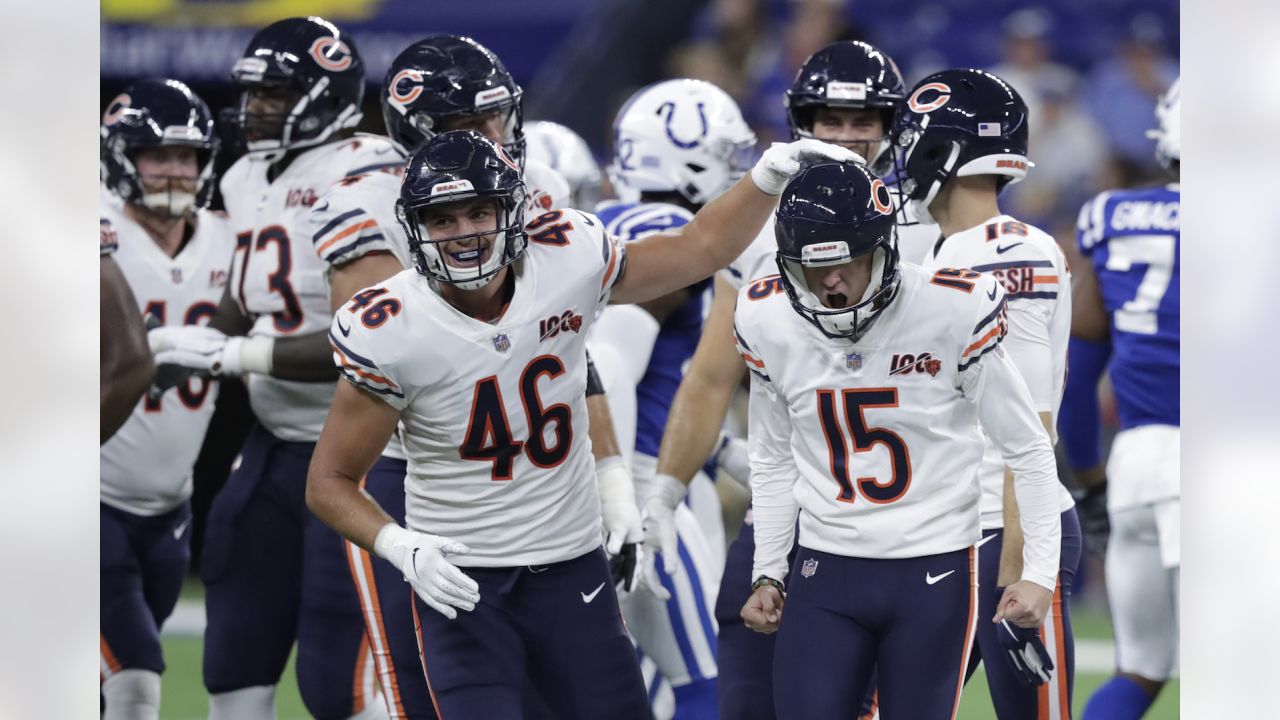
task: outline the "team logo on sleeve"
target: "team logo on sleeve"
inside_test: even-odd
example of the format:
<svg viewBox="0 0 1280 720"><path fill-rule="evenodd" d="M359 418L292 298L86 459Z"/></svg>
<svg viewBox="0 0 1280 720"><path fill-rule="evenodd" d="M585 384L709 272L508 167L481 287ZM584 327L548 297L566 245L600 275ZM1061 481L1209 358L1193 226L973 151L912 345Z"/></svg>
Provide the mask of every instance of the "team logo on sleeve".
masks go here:
<svg viewBox="0 0 1280 720"><path fill-rule="evenodd" d="M918 113L928 113L947 105L951 95L951 88L946 84L938 82L932 82L921 86L914 92L908 100L908 106L911 111Z"/></svg>
<svg viewBox="0 0 1280 720"><path fill-rule="evenodd" d="M332 37L320 37L315 40L311 46L309 52L314 61L323 69L336 72L344 70L350 67L352 63L352 54L348 45L340 40Z"/></svg>
<svg viewBox="0 0 1280 720"><path fill-rule="evenodd" d="M914 373L926 373L931 377L936 377L942 367L941 361L933 357L929 351L917 355L909 353L901 354L894 354L891 361L890 375L908 375Z"/></svg>

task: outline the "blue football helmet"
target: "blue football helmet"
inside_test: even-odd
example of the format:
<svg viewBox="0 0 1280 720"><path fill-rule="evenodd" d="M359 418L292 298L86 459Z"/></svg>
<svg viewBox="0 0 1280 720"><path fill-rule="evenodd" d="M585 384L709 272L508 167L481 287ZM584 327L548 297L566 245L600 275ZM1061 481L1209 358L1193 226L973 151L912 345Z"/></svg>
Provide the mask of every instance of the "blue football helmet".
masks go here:
<svg viewBox="0 0 1280 720"><path fill-rule="evenodd" d="M145 79L131 85L109 103L102 119L100 152L101 178L107 187L127 202L137 203L175 217L191 209L206 207L213 193L214 159L218 145L211 113L204 101L180 81L165 79ZM194 194L174 189L173 185L165 192L147 194L134 163L135 153L141 149L167 146L193 148L196 152L198 172Z"/></svg>
<svg viewBox="0 0 1280 720"><path fill-rule="evenodd" d="M382 111L389 136L410 152L442 131L446 118L500 112L503 117L504 136L501 145L523 167L525 147L522 110L522 90L497 56L488 49L470 38L448 34L436 34L415 42L397 56L386 73L381 96Z"/></svg>
<svg viewBox="0 0 1280 720"><path fill-rule="evenodd" d="M783 286L795 311L830 338L847 338L855 341L864 335L896 295L899 280L896 220L892 197L884 182L860 163L824 163L804 169L792 179L781 194L775 222L778 250L776 258ZM843 308L830 308L823 304L814 290L808 287L803 271L803 267L823 267L847 263L868 254L872 256L871 282L862 298L847 298L853 303Z"/></svg>
<svg viewBox="0 0 1280 720"><path fill-rule="evenodd" d="M500 147L476 131L460 130L435 135L413 154L409 162L396 206L397 218L406 231L417 271L431 279L469 290L483 287L493 280L501 269L520 258L526 249L528 238L524 229L525 187L519 165ZM431 207L475 199L486 198L494 200L497 217L496 229L457 236L431 237L429 228L423 223L423 211ZM445 252L444 243L464 241L477 238L477 246L455 253ZM482 242L491 235L494 239L486 249Z"/></svg>
<svg viewBox="0 0 1280 720"><path fill-rule="evenodd" d="M813 137L812 131L816 112L819 108L872 108L880 110L885 134L879 141L874 156L866 158L869 163L886 170L893 167L886 151L890 148L889 134L894 124L898 109L905 98L905 84L896 63L884 52L872 45L859 41L839 41L828 45L810 56L802 66L784 98L788 122L793 139Z"/></svg>
<svg viewBox="0 0 1280 720"><path fill-rule="evenodd" d="M233 65L232 78L239 88L239 106L223 112L223 120L235 128L248 152L275 159L287 151L324 144L337 130L356 127L362 116L361 109L364 87L364 65L351 37L333 24L319 17L281 19L254 34L242 57ZM281 113L254 112L250 108L253 93L272 90L291 90L296 95L292 107Z"/></svg>
<svg viewBox="0 0 1280 720"><path fill-rule="evenodd" d="M901 190L921 222L933 222L927 208L944 184L952 177L995 175L998 189L1024 178L1031 163L1028 159L1028 108L1015 89L993 74L977 69L952 69L934 73L916 84L903 107L893 130L893 140L902 154L897 158Z"/></svg>

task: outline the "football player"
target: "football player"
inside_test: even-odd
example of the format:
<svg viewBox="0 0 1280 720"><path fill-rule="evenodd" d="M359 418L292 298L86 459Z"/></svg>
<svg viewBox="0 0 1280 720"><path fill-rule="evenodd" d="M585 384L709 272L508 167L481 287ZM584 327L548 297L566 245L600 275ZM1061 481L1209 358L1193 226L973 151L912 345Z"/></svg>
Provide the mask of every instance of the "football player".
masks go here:
<svg viewBox="0 0 1280 720"><path fill-rule="evenodd" d="M1053 439L1066 371L1067 347L1071 321L1070 276L1062 251L1050 235L1000 211L997 195L1008 185L1024 179L1031 164L1027 157L1028 111L1019 93L998 77L980 70L956 69L934 73L915 84L892 132L901 150L900 183L915 216L942 228L923 265L926 269L965 268L993 276L1005 289L1009 332L1002 345L1026 383L1046 431ZM990 622L979 623L969 673L982 661L997 717L1007 720L1071 718L1074 646L1067 601L1081 553L1081 530L1070 493L1060 484L1057 490L1062 531L1059 569L1050 615L1037 634L1012 631L1032 643L1041 642L1051 662L1029 683L1021 656L1008 654L1002 641L1010 631ZM988 439L978 475L982 486L979 617L993 617L1003 588L1017 581L1021 542L1013 494L1005 491L1013 483L998 446ZM927 359L903 356L891 372L904 378L917 372ZM1004 552L1006 527L1010 528L1009 552Z"/></svg>
<svg viewBox="0 0 1280 720"><path fill-rule="evenodd" d="M686 225L703 205L729 188L749 170L756 139L733 99L714 85L700 80L674 79L643 88L625 103L614 124L614 157L608 173L620 200L603 203L596 211L607 231L626 242ZM588 343L601 362L611 408L623 447L633 446L632 466L639 498L647 497L670 404L702 331L703 296L710 283L704 280L641 304L609 307L599 318ZM715 597L723 565L723 525L712 528L722 551L716 554L689 507L681 502L675 512L677 530L675 544L661 548L665 572L658 572L654 563L645 562L648 584L663 587L670 597L665 603L649 592L623 595L622 610L639 646L674 689L677 718L716 716ZM714 504L714 515L719 521L720 506Z"/></svg>
<svg viewBox="0 0 1280 720"><path fill-rule="evenodd" d="M388 134L402 150L412 152L440 131L473 126L492 141L503 146L525 169L525 182L542 186L530 192L526 210L535 216L568 200L568 186L558 174L535 160L525 160L520 107L523 92L497 56L470 38L438 33L411 44L394 59L384 76L381 103ZM342 179L311 208L312 238L319 257L330 265L331 301L335 313L360 289L379 283L413 265L408 239L394 216L404 169L402 154L402 163ZM411 596L403 591L401 570L347 541L346 547L384 697L392 718L430 718L435 714L419 663L417 640L409 633L388 632L388 628L413 626ZM395 436L363 480L363 487L399 524L405 521L404 479L407 465L400 441ZM609 528L618 532L616 542L640 540L639 515L630 496L630 478L601 466L601 487L622 483L626 492L607 493L626 496L626 503L608 503ZM611 437L605 407L592 398L588 400L594 451L598 460L619 454ZM596 383L588 386L588 394L601 387Z"/></svg>
<svg viewBox="0 0 1280 720"><path fill-rule="evenodd" d="M674 530L674 510L685 496L686 487L716 447L731 399L747 373L732 340L732 325L738 290L758 275L776 272L773 227L767 225L749 247L715 279L715 292L700 341L674 399L662 439L652 493L646 502L646 545L658 547ZM905 95L904 83L894 61L876 47L862 42L846 41L830 44L806 60L785 96L793 139L812 138L842 145L870 159L873 167L888 173L893 167L888 136L897 110ZM750 511L738 535L731 544L717 597L715 617L718 625L719 707L721 718L740 720L773 718L772 662L775 637L750 632L738 613L749 595L754 544ZM918 239L902 243L923 258L924 248L937 239L937 226L915 223L904 233ZM740 453L720 452L717 457L726 467L746 464L733 458Z"/></svg>
<svg viewBox="0 0 1280 720"><path fill-rule="evenodd" d="M589 147L583 138L566 126L548 121L535 121L525 128L528 159L539 161L559 173L567 181L570 191L569 208L592 208L602 199L602 173Z"/></svg>
<svg viewBox="0 0 1280 720"><path fill-rule="evenodd" d="M1083 482L1104 499L1111 518L1105 565L1108 596L1115 632L1117 674L1096 691L1084 709L1085 720L1127 720L1142 717L1178 665L1180 538L1180 331L1180 89L1176 80L1157 104L1156 155L1174 182L1160 187L1103 192L1084 206L1079 216L1078 242L1085 261L1079 264L1074 306L1072 372L1062 424L1073 445L1069 456ZM1097 434L1068 434L1066 426L1098 428L1097 385L1108 357L1120 427L1103 471Z"/></svg>
<svg viewBox="0 0 1280 720"><path fill-rule="evenodd" d="M227 172L220 183L237 242L228 288L208 329L153 338L158 363L171 362L218 377L244 375L256 421L210 513L202 563L208 618L203 659L212 720L274 718L274 690L296 638L298 686L308 711L317 718L385 717L386 707L377 695L364 625L340 537L308 512L304 500L306 470L336 385L326 331L332 317L324 266L311 245L310 206L336 182L381 168L399 166L403 160L388 138L350 135L359 120L365 69L350 36L328 21L315 17L282 19L256 33L231 73L240 90L240 105L229 114L248 150Z"/></svg>
<svg viewBox="0 0 1280 720"><path fill-rule="evenodd" d="M176 604L188 568L191 518L192 470L214 409L217 385L205 378L193 378L138 402L121 430L101 447L100 560L101 649L105 719L159 718L160 674L164 670L159 629ZM196 326L209 321L224 290L235 238L225 219L204 210L213 192L214 121L205 103L184 84L174 80L149 79L135 83L111 101L102 119L101 157L104 185L101 204L101 229L119 249L113 256L135 299L127 314L136 319L147 315L153 324L171 327Z"/></svg>
<svg viewBox="0 0 1280 720"><path fill-rule="evenodd" d="M740 181L684 226L625 246L607 233L598 217L575 211L552 212L524 223L524 189L517 163L479 133L454 131L435 136L413 155L402 189L398 212L413 246L415 267L359 294L335 316L331 338L344 376L315 454L308 483L308 504L315 513L362 547L396 564L414 589L425 670L441 716L518 718L526 677L536 684L553 711L562 718L648 718L650 713L636 657L620 616L609 568L601 548L600 508L586 434L584 337L605 301L640 302L685 287L730 261L762 226L778 192L807 156L852 159L853 152L813 141L774 146L753 169L752 182ZM406 488L407 530L394 522L357 486L399 424L410 462Z"/></svg>
<svg viewBox="0 0 1280 720"><path fill-rule="evenodd" d="M751 374L750 447L755 546L753 594L741 610L747 625L758 632L779 632L774 663L775 706L780 719L849 717L858 710L875 671L879 705L884 717L951 718L958 704L976 624L993 622L978 612L978 471L985 429L1012 468L1025 538L1023 578L1006 589L993 618L1030 628L1040 624L1049 608L1057 575L1060 531L1055 459L1025 384L1001 347L1006 329L1005 294L995 278L966 270L926 271L898 260L894 199L885 184L861 164L824 164L799 172L782 194L776 220L778 274L761 277L740 292L735 314L734 336ZM898 371L907 355L927 358L911 373ZM799 515L799 538L789 584L788 560Z"/></svg>

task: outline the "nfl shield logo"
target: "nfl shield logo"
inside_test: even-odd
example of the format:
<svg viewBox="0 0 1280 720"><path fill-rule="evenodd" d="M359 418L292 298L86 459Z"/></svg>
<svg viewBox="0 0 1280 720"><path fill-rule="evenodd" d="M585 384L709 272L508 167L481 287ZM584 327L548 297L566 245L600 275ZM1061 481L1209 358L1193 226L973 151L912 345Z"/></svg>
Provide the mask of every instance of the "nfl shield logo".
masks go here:
<svg viewBox="0 0 1280 720"><path fill-rule="evenodd" d="M171 268L171 279L174 284L181 284L183 281L183 274L181 268Z"/></svg>
<svg viewBox="0 0 1280 720"><path fill-rule="evenodd" d="M499 333L492 338L493 345L496 350L500 352L507 352L510 347L510 342L506 333Z"/></svg>
<svg viewBox="0 0 1280 720"><path fill-rule="evenodd" d="M846 364L849 370L859 370L862 366L862 358L860 353L850 353L846 355Z"/></svg>
<svg viewBox="0 0 1280 720"><path fill-rule="evenodd" d="M814 559L806 559L802 564L801 575L806 578L812 576L816 573L816 569L818 565L818 560Z"/></svg>

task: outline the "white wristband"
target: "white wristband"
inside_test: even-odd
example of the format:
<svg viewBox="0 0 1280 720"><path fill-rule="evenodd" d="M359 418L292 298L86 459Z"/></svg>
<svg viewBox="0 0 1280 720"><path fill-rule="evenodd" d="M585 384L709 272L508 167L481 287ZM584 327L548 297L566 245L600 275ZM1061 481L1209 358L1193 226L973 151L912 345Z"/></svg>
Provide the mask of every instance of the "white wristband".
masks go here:
<svg viewBox="0 0 1280 720"><path fill-rule="evenodd" d="M384 525L379 531L375 538L373 549L375 554L397 565L397 558L392 557L392 551L397 543L409 532L393 522Z"/></svg>
<svg viewBox="0 0 1280 720"><path fill-rule="evenodd" d="M222 364L216 371L219 376L237 376L247 373L270 374L272 369L275 337L260 336L235 336L228 339L222 355Z"/></svg>

